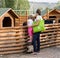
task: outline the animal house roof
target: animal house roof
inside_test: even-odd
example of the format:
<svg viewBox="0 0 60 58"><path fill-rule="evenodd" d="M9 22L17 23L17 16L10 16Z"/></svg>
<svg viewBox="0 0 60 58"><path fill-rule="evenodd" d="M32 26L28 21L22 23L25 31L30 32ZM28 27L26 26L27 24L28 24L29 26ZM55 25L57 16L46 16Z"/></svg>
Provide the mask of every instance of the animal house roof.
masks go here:
<svg viewBox="0 0 60 58"><path fill-rule="evenodd" d="M8 12L8 13L17 18L18 18L18 15L10 8L0 8L0 16L2 16Z"/></svg>
<svg viewBox="0 0 60 58"><path fill-rule="evenodd" d="M56 9L46 9L42 11L42 16L47 15L49 12L49 14L53 12L55 13L55 12L59 14L60 14L60 10Z"/></svg>

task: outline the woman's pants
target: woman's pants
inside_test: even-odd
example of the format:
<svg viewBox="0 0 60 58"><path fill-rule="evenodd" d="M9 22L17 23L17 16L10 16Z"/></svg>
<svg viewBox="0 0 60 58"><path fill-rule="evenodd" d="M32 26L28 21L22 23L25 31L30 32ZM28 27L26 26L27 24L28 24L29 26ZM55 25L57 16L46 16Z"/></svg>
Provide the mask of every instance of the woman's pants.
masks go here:
<svg viewBox="0 0 60 58"><path fill-rule="evenodd" d="M36 32L38 33L34 33L33 36L33 40L32 41L34 52L39 52L40 50L40 32Z"/></svg>

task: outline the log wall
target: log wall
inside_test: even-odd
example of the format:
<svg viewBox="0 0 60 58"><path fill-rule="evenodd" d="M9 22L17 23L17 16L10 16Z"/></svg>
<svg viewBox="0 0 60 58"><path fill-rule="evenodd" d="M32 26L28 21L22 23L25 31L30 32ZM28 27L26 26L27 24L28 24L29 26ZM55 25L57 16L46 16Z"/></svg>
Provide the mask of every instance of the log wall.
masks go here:
<svg viewBox="0 0 60 58"><path fill-rule="evenodd" d="M23 52L27 50L26 43L27 45L26 40L27 42L27 36L24 36L28 33L25 33L25 28L23 31L23 27L15 27L13 28L1 28L0 31L0 54L5 54L18 53Z"/></svg>
<svg viewBox="0 0 60 58"><path fill-rule="evenodd" d="M58 23L54 24L47 24L45 25L46 29L40 36L41 46L41 48L49 47L53 46L57 46L60 45L60 24L56 24Z"/></svg>
<svg viewBox="0 0 60 58"><path fill-rule="evenodd" d="M7 54L18 53L22 52L21 53L26 51L27 49L27 43L28 39L27 28L22 26L18 26L20 27L16 27L10 28L12 27L8 28L1 28L0 31L0 54ZM46 30L43 32L41 32L40 37L40 41L41 43L40 44L40 48L42 48L40 49L45 48L53 46L57 46L60 45L60 24L56 24L58 23L54 24L45 24Z"/></svg>

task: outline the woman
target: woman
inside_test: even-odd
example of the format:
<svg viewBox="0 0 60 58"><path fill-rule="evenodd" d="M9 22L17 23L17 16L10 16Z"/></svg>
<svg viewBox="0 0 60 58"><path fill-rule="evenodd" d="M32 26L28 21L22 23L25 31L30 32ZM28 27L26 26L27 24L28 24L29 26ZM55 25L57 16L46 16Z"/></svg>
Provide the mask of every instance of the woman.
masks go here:
<svg viewBox="0 0 60 58"><path fill-rule="evenodd" d="M32 42L34 51L33 54L35 54L40 51L40 32L37 32L33 34L33 38ZM39 21L42 20L41 13L40 9L37 9L36 14L36 20L35 18L36 23L35 26L39 26L37 25L41 22Z"/></svg>

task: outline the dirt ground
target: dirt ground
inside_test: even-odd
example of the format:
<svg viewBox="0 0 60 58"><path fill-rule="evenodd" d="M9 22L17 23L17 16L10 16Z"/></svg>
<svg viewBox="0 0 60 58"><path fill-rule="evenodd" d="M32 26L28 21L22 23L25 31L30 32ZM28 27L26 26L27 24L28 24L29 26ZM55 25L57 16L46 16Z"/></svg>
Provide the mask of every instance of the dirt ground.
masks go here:
<svg viewBox="0 0 60 58"><path fill-rule="evenodd" d="M16 54L4 55L0 55L0 58L60 58L60 47L51 47L49 48L41 49L40 53L36 54L38 55L28 54L23 54L19 53L21 54Z"/></svg>

